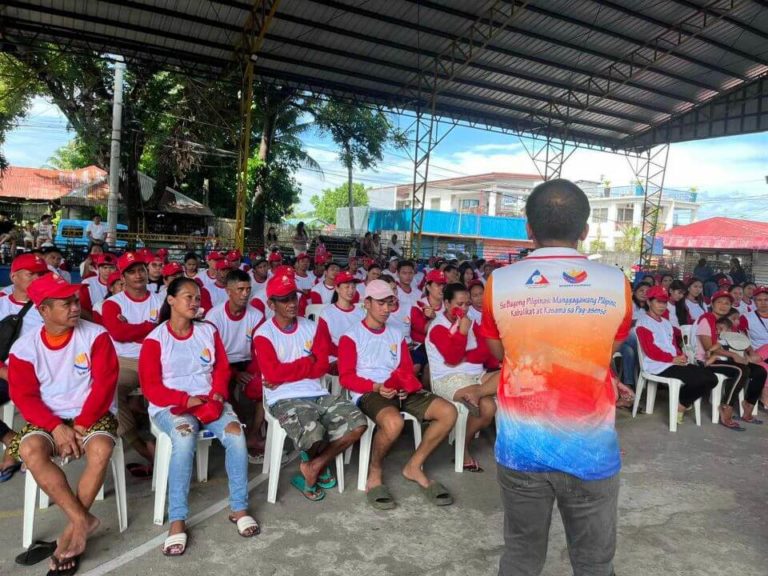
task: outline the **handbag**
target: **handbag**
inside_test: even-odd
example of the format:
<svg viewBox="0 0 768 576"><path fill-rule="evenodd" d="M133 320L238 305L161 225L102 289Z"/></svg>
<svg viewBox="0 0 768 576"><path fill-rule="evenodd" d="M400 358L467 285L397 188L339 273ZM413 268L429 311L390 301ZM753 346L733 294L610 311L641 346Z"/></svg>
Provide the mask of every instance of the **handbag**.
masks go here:
<svg viewBox="0 0 768 576"><path fill-rule="evenodd" d="M32 306L33 302L29 299L23 306L20 311L15 314L11 314L0 320L0 361L5 362L9 356L10 350L13 344L20 336L23 323L23 318Z"/></svg>
<svg viewBox="0 0 768 576"><path fill-rule="evenodd" d="M751 346L751 342L748 336L742 333L736 332L726 332L720 336L730 350L734 352L741 353L747 350Z"/></svg>

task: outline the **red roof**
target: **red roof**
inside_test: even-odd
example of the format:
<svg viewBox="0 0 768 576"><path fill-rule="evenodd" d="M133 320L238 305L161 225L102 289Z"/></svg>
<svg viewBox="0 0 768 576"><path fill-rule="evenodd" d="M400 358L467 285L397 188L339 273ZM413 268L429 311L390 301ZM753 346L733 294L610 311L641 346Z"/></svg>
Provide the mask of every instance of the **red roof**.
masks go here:
<svg viewBox="0 0 768 576"><path fill-rule="evenodd" d="M103 180L107 172L96 166L92 166L72 171L11 166L5 171L0 179L0 198L8 198L21 199L31 201L55 201L77 188L81 188Z"/></svg>
<svg viewBox="0 0 768 576"><path fill-rule="evenodd" d="M768 222L762 222L721 217L714 217L691 224L672 228L658 235L663 239L664 249L709 249L732 250L768 250Z"/></svg>

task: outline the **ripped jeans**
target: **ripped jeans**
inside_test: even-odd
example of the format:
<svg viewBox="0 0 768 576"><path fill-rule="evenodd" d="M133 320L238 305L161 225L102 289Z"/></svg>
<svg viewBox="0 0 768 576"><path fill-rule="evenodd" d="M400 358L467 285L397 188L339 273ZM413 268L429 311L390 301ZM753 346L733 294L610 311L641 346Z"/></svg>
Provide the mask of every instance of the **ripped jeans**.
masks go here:
<svg viewBox="0 0 768 576"><path fill-rule="evenodd" d="M171 438L172 448L169 475L169 522L186 520L189 516L188 497L197 442L197 433L201 428L210 430L225 448L225 466L228 478L230 507L233 512L245 511L248 506L248 456L244 432L238 419L229 403L225 403L221 418L204 426L191 415L174 415L168 408L153 415L153 420L157 427ZM236 423L239 429L238 433L229 432L224 429L231 423Z"/></svg>

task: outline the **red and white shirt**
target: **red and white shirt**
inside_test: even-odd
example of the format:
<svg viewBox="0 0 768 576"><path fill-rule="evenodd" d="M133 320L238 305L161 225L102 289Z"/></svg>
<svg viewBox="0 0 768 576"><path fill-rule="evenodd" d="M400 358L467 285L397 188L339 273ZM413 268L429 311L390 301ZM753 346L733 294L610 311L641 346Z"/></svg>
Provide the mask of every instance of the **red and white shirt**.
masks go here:
<svg viewBox="0 0 768 576"><path fill-rule="evenodd" d="M269 406L281 400L297 398L308 398L328 395L328 390L322 382L328 368L328 350L323 348L324 342L315 338L316 323L298 316L295 322L289 330L284 330L278 326L274 318L262 324L254 333L254 350L264 382L276 387L272 389L264 386L264 398Z"/></svg>
<svg viewBox="0 0 768 576"><path fill-rule="evenodd" d="M324 282L319 282L313 286L309 294L310 299L309 304L330 304L335 292L335 287L327 287Z"/></svg>
<svg viewBox="0 0 768 576"><path fill-rule="evenodd" d="M219 305L227 301L229 297L226 291L226 286L222 286L215 282L207 287L210 294L211 301L214 308Z"/></svg>
<svg viewBox="0 0 768 576"><path fill-rule="evenodd" d="M106 284L101 283L98 276L92 276L82 280L80 291L80 303L82 308L89 311L93 311L94 306L105 299L108 293L108 290Z"/></svg>
<svg viewBox="0 0 768 576"><path fill-rule="evenodd" d="M395 310L391 310L387 321L387 325L397 330L401 333L408 344L411 344L411 317L413 305L407 302L398 301L398 306Z"/></svg>
<svg viewBox="0 0 768 576"><path fill-rule="evenodd" d="M421 389L421 384L413 374L413 366L406 341L398 330L386 325L380 331L375 331L368 327L363 320L353 325L351 329L341 337L339 345L339 356L338 363L340 384L351 392L352 401L356 403L362 394L372 392L375 384L383 384L387 387L415 392Z"/></svg>
<svg viewBox="0 0 768 576"><path fill-rule="evenodd" d="M747 303L742 300L740 300L732 306L737 309L742 317L743 317L750 313L752 309Z"/></svg>
<svg viewBox="0 0 768 576"><path fill-rule="evenodd" d="M406 291L402 285L398 284L397 287L397 293L396 295L401 304L411 305L415 305L420 299L422 295L420 291L416 287L415 289L413 282L410 288L410 292Z"/></svg>
<svg viewBox="0 0 768 576"><path fill-rule="evenodd" d="M238 316L231 314L229 301L228 301L213 308L206 316L206 320L212 323L217 328L227 354L230 363L246 362L251 359L252 342L254 332L264 321L264 314L254 307L247 305L244 311Z"/></svg>
<svg viewBox="0 0 768 576"><path fill-rule="evenodd" d="M193 322L191 332L186 336L180 337L173 333L167 320L155 328L145 339L141 347L138 367L142 392L149 402L148 413L152 416L169 407L186 406L190 396L209 396L219 393L225 400L228 396L230 373L229 362L221 339L215 327L205 322Z"/></svg>
<svg viewBox="0 0 768 576"><path fill-rule="evenodd" d="M706 305L686 298L685 301L689 316L694 325L702 315L707 312Z"/></svg>
<svg viewBox="0 0 768 576"><path fill-rule="evenodd" d="M11 399L17 407L26 421L51 432L65 419L73 419L76 425L90 427L108 412L116 412L115 397L119 367L114 347L107 333L102 327L81 319L63 342L57 346L51 345L43 328L39 328L20 337L11 347L9 359L9 387Z"/></svg>
<svg viewBox="0 0 768 576"><path fill-rule="evenodd" d="M137 300L130 297L127 292L123 291L104 301L101 312L102 322L112 339L118 356L131 359L138 359L143 340L156 327L160 309L164 299L157 294L147 292L144 298ZM119 320L117 316L123 316L126 321Z"/></svg>
<svg viewBox="0 0 768 576"><path fill-rule="evenodd" d="M417 301L416 305L411 310L411 340L418 343L424 343L426 338L427 331L430 321L425 315L423 309L432 306L426 296ZM445 307L441 301L440 307L434 310L436 315L440 315Z"/></svg>
<svg viewBox="0 0 768 576"><path fill-rule="evenodd" d="M295 281L298 289L303 292L306 291L311 291L315 284L314 274L307 274L302 276L297 273L295 276Z"/></svg>
<svg viewBox="0 0 768 576"><path fill-rule="evenodd" d="M665 318L656 319L647 314L639 319L636 326L636 336L644 354L642 369L651 374L659 374L673 365L674 358L681 354L674 337L673 324Z"/></svg>
<svg viewBox="0 0 768 576"><path fill-rule="evenodd" d="M483 374L485 370L483 365L489 354L487 347L479 346L486 341L478 337L476 332L477 328L473 321L467 334L463 334L456 328L452 330L452 324L444 313L439 313L431 323L426 338L426 351L429 361L431 377L436 380L455 373L477 376Z"/></svg>
<svg viewBox="0 0 768 576"><path fill-rule="evenodd" d="M11 292L4 294L0 294L0 319L3 319L12 314L18 314L26 302L18 302L13 296L11 287ZM22 325L20 337L25 335L32 331L36 330L43 325L43 321L36 307L32 305L25 314L22 321Z"/></svg>
<svg viewBox="0 0 768 576"><path fill-rule="evenodd" d="M757 350L764 346L768 345L768 317L761 316L756 310L754 310L745 316L745 320L749 336L754 350Z"/></svg>
<svg viewBox="0 0 768 576"><path fill-rule="evenodd" d="M347 332L353 324L360 322L365 316L364 312L358 305L353 305L349 310L345 310L339 307L337 302L324 307L317 322L317 329L316 336L318 339L323 338L327 340L326 344L328 348L331 362L335 361L338 354L338 346L340 337Z"/></svg>
<svg viewBox="0 0 768 576"><path fill-rule="evenodd" d="M482 310L477 310L474 306L470 306L467 313L470 319L472 319L475 324L479 326L482 322Z"/></svg>

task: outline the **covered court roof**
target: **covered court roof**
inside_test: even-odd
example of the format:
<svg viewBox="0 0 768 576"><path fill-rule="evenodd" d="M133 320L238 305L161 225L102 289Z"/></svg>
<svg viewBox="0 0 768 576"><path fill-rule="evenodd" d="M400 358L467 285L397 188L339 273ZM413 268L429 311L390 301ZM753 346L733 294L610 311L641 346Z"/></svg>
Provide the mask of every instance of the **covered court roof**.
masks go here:
<svg viewBox="0 0 768 576"><path fill-rule="evenodd" d="M663 239L664 248L670 250L681 249L760 250L768 250L768 223L764 222L729 218L725 217L715 217L686 225L675 227L657 235Z"/></svg>
<svg viewBox="0 0 768 576"><path fill-rule="evenodd" d="M436 84L435 114L442 118L518 133L560 137L584 145L613 149L645 149L656 144L768 130L768 0L440 0L281 0L255 62L258 79L288 83L308 90L402 110L430 109L430 94ZM244 26L254 7L275 1L215 0L4 0L0 15L3 51L53 44L65 49L123 55L130 66L153 65L206 77L220 77L233 66Z"/></svg>

